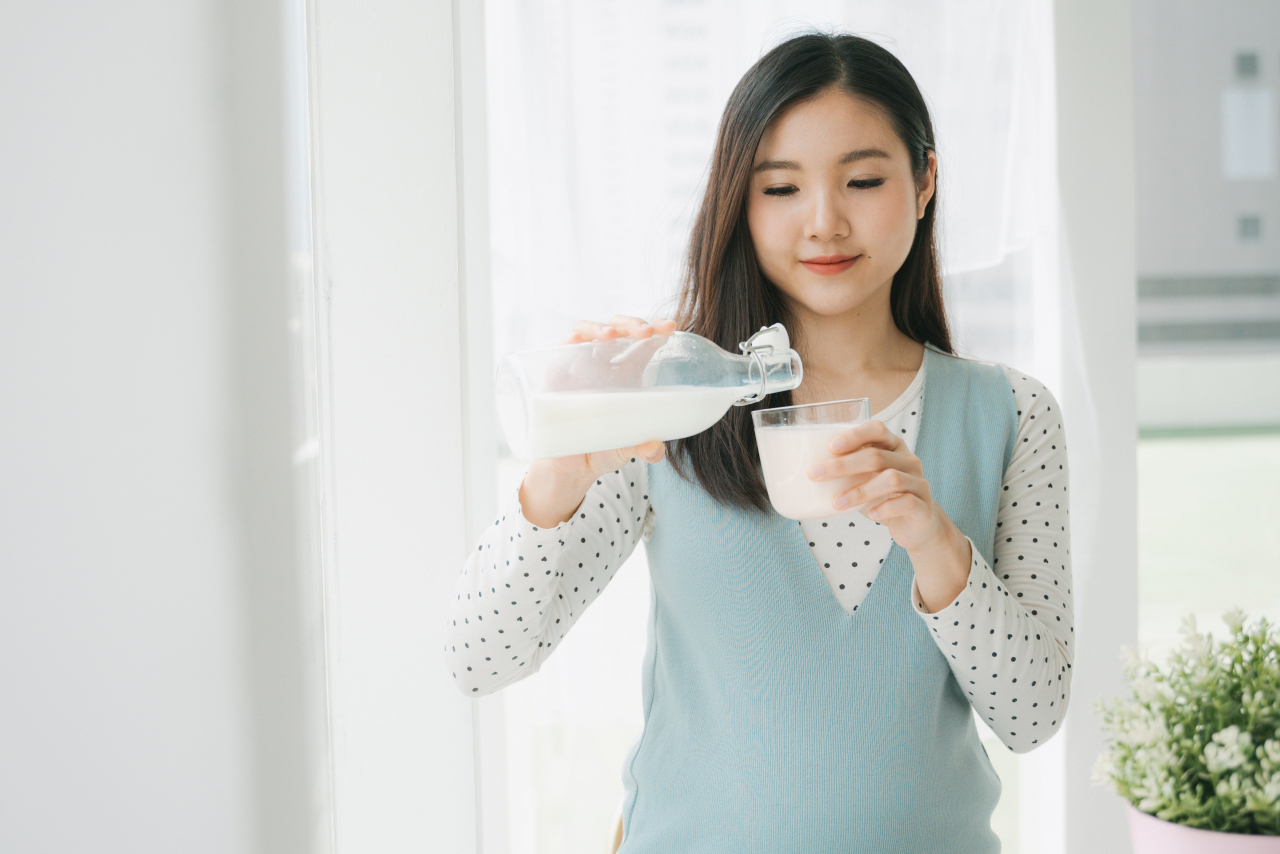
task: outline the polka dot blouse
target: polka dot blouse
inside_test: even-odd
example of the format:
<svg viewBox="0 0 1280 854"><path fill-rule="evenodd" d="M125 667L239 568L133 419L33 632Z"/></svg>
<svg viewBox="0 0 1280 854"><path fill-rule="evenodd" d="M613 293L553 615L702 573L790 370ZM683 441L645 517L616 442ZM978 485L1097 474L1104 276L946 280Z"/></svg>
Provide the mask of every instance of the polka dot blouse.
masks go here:
<svg viewBox="0 0 1280 854"><path fill-rule="evenodd" d="M913 605L976 711L1011 750L1025 753L1047 739L1060 725L1068 702L1073 641L1066 446L1056 400L1040 382L1005 366L1018 414L1017 445L1003 480L992 564L988 565L975 547L967 585L957 598L936 613L928 613L913 583ZM573 518L552 529L539 529L526 521L514 494L463 566L447 631L445 653L460 690L473 697L492 692L537 670L588 605L597 597L640 540L662 521L647 500L647 464L634 461L596 481ZM837 602L849 613L855 614L893 544L888 529L854 511L840 516L798 522ZM924 365L897 401L876 415L914 451L923 399Z"/></svg>

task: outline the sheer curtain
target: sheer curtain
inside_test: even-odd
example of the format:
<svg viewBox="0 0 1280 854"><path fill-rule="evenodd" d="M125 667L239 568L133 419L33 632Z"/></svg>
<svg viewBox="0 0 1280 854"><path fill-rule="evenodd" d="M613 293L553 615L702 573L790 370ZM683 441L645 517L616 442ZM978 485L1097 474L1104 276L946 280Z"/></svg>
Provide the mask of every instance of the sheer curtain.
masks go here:
<svg viewBox="0 0 1280 854"><path fill-rule="evenodd" d="M940 160L941 238L948 301L960 353L1020 366L1055 388L1060 378L1062 284L1056 170L1053 20L1051 0L825 2L768 0L488 0L487 41L494 346L496 353L557 342L576 318L604 319L615 313L651 316L669 309L721 110L739 76L765 51L791 34L815 27L857 33L885 45L911 69L933 112ZM507 828L511 851L598 851L621 788L619 769L625 750L640 728L639 673L648 598L644 557L641 549L537 675L484 702L505 710ZM1007 852L1016 848L1015 808L1006 801L997 822ZM500 460L500 497L515 487L522 469ZM1016 765L993 752L1011 802Z"/></svg>
<svg viewBox="0 0 1280 854"><path fill-rule="evenodd" d="M1056 190L1053 184L1054 122L1051 4L1045 1L950 4L934 0L879 2L680 0L548 0L536 4L490 0L487 20L495 338L496 351L542 344L577 318L653 312L672 294L721 110L739 76L769 47L793 33L814 27L854 32L876 40L899 56L918 80L933 113L939 145L942 248L946 273L963 284L953 294L960 335L974 355L1008 356L1029 369L1035 345L1006 343L964 303L1020 304L1030 318L1034 290L1056 278ZM1009 266L987 280L972 274Z"/></svg>

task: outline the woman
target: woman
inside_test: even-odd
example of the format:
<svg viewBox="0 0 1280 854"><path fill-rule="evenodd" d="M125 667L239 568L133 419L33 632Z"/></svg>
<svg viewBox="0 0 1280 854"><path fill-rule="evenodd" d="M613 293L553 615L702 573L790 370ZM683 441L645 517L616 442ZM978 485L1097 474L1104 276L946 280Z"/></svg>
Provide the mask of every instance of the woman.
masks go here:
<svg viewBox="0 0 1280 854"><path fill-rule="evenodd" d="M874 419L834 439L831 460L809 472L814 481L853 476L856 486L834 498L832 518L796 523L769 510L747 408L734 408L712 429L664 448L660 443L536 463L463 570L445 650L460 688L470 696L493 691L536 670L645 534L653 592L643 683L645 730L625 763L624 851L997 851L990 823L1000 786L977 736L971 708L1015 751L1031 750L1059 728L1068 699L1072 638L1064 441L1056 403L1043 385L1012 369L953 357L934 243L937 161L929 113L910 74L889 52L855 36L812 34L792 39L763 56L735 88L722 119L705 197L693 230L678 322L621 317L577 324L570 341L663 334L682 327L730 349L764 324L784 322L805 362L805 384L761 403L767 407L870 396Z"/></svg>

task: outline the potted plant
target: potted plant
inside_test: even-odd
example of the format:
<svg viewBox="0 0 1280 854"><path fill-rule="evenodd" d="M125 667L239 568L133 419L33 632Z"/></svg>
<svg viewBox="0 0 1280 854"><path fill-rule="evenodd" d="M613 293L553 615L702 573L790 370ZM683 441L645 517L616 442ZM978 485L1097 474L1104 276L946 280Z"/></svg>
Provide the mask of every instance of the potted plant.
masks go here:
<svg viewBox="0 0 1280 854"><path fill-rule="evenodd" d="M1246 630L1244 613L1236 609L1223 616L1231 635L1221 644L1197 630L1193 616L1183 620L1183 641L1163 669L1125 648L1125 671L1132 690L1132 697L1098 705L1109 741L1095 768L1095 778L1129 801L1130 826L1135 854L1203 851L1218 854L1280 854L1280 633L1264 618Z"/></svg>

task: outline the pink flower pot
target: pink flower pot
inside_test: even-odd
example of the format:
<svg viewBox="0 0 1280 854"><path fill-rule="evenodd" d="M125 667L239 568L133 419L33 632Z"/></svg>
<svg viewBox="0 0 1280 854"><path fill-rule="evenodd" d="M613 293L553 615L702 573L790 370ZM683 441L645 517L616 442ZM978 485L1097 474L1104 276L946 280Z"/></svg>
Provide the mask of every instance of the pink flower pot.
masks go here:
<svg viewBox="0 0 1280 854"><path fill-rule="evenodd" d="M1266 836L1225 833L1188 827L1159 819L1152 815L1139 811L1130 804L1127 808L1134 854L1280 854L1280 836Z"/></svg>

